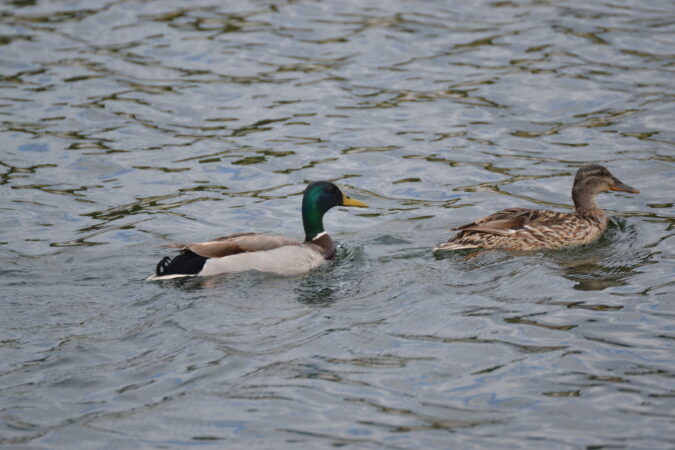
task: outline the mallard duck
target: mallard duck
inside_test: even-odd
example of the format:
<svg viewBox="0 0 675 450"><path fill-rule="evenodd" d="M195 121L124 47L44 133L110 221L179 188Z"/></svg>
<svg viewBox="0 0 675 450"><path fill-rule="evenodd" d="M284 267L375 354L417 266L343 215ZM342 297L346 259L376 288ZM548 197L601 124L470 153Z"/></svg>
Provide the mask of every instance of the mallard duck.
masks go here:
<svg viewBox="0 0 675 450"><path fill-rule="evenodd" d="M545 210L537 210L522 208L509 208L479 219L471 223L452 229L461 231L447 242L437 246L434 251L454 250L478 248L489 249L524 250L554 249L588 244L598 238L607 228L608 218L596 203L596 195L607 190L634 193L640 193L637 189L625 184L612 175L603 165L589 164L582 167L577 171L572 190L575 212L567 213Z"/></svg>
<svg viewBox="0 0 675 450"><path fill-rule="evenodd" d="M226 273L235 273L254 270L285 275L295 275L305 273L334 257L335 249L332 239L324 230L322 219L325 213L334 206L368 207L367 205L342 193L334 183L319 181L308 185L304 192L302 204L302 215L305 234L304 242L299 241L279 235L250 232L231 234L205 242L182 244L167 244L163 246L179 249L180 253L173 258L165 257L157 265L155 275L150 276L147 280L156 280L190 276L205 276Z"/></svg>

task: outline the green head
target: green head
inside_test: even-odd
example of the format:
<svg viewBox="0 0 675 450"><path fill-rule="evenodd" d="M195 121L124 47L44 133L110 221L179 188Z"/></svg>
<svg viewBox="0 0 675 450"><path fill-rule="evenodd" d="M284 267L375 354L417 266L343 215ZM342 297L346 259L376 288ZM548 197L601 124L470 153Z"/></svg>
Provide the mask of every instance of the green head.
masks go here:
<svg viewBox="0 0 675 450"><path fill-rule="evenodd" d="M322 220L324 214L331 208L335 206L344 206L367 207L366 203L353 199L341 192L339 188L333 183L324 181L318 181L308 185L304 193L302 205L302 209L303 223L306 236L304 241L310 241L324 231Z"/></svg>

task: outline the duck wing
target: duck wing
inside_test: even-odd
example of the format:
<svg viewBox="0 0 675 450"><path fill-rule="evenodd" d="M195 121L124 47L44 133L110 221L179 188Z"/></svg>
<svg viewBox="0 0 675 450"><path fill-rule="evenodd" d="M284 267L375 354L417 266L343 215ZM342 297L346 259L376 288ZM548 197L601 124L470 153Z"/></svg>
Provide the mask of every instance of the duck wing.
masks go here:
<svg viewBox="0 0 675 450"><path fill-rule="evenodd" d="M189 250L198 255L208 258L219 258L234 254L253 252L272 250L284 246L300 246L303 244L296 240L279 235L262 233L247 232L226 235L209 241L194 243L186 243L166 244L161 247L176 248L182 251Z"/></svg>
<svg viewBox="0 0 675 450"><path fill-rule="evenodd" d="M451 230L464 231L468 231L497 234L502 235L510 235L522 230L539 226L547 227L559 223L565 219L569 214L546 210L536 210L524 208L509 208L479 219L471 223L454 228Z"/></svg>

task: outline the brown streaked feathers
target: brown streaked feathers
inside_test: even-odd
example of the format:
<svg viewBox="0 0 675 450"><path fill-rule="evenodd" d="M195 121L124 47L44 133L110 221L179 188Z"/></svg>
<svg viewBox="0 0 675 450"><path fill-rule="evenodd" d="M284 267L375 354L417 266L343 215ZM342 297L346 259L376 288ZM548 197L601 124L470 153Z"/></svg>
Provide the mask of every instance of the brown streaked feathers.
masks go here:
<svg viewBox="0 0 675 450"><path fill-rule="evenodd" d="M470 248L497 248L513 250L529 250L543 248L551 249L584 244L594 240L606 229L607 217L588 216L545 210L534 210L522 208L510 208L453 229L461 232L448 242L438 246L435 250L452 250Z"/></svg>

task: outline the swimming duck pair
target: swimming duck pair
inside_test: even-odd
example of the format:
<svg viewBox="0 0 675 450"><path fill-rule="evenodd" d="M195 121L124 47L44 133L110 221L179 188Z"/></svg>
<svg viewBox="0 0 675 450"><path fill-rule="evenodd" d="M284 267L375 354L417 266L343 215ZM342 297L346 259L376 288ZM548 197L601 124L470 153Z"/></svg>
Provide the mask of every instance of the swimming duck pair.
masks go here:
<svg viewBox="0 0 675 450"><path fill-rule="evenodd" d="M308 184L303 196L302 211L305 240L302 242L279 235L251 232L226 235L206 242L164 245L181 251L175 258L166 257L158 263L155 274L147 280L156 280L190 276L205 276L226 273L234 273L254 270L285 275L304 274L335 256L335 248L332 240L323 227L323 215L334 206L367 207L365 203L347 196L335 184L324 181ZM586 244L598 238L607 229L608 217L597 205L596 197L600 192L613 191L640 193L637 189L625 184L612 175L604 166L589 163L577 171L572 190L575 212L571 213L521 208L509 208L453 229L459 231L451 240L436 247L434 251L469 249L539 250L544 249L555 249Z"/></svg>

